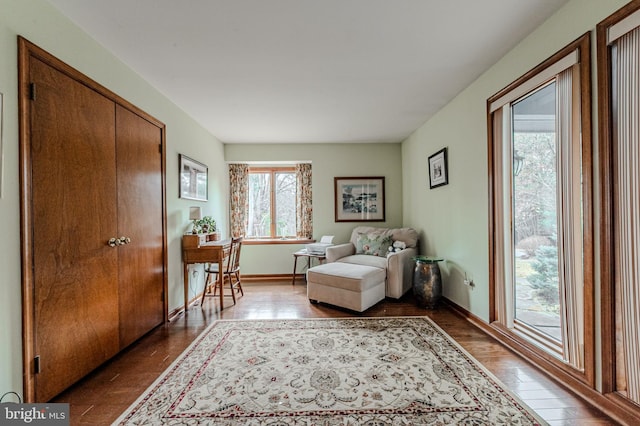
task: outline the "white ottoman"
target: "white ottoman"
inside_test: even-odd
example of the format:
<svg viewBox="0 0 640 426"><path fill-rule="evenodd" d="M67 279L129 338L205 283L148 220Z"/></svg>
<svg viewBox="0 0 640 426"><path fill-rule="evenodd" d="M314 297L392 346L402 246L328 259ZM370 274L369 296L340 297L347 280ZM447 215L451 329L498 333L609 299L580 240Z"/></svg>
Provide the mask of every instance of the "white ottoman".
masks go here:
<svg viewBox="0 0 640 426"><path fill-rule="evenodd" d="M385 288L386 270L375 267L337 262L318 265L307 270L307 292L309 300L323 302L360 312L367 309L385 298Z"/></svg>

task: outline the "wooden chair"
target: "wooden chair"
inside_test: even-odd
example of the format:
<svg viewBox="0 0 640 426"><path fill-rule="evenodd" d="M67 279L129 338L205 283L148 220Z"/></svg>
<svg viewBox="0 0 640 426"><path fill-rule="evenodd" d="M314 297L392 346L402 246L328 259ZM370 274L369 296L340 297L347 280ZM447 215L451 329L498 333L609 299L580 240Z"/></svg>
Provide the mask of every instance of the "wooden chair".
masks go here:
<svg viewBox="0 0 640 426"><path fill-rule="evenodd" d="M244 294L241 284L240 273L240 256L243 238L239 237L237 238L232 238L229 255L223 265L224 269L222 283L223 288L227 280L228 280L234 304L236 303L236 293L240 293L242 297ZM207 295L215 296L219 287L218 280L219 268L217 263L213 264L208 264L205 268L206 277L205 284L201 301L201 306L203 305L204 299ZM213 284L213 293L207 294L207 290L210 289L211 284ZM215 277L213 283L211 282L213 274Z"/></svg>

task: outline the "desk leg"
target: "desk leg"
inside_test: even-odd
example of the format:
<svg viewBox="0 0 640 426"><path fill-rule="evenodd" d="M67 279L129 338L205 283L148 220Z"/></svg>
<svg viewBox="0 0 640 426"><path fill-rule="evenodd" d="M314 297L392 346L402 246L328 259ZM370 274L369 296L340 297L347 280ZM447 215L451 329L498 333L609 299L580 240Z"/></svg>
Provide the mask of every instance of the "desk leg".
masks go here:
<svg viewBox="0 0 640 426"><path fill-rule="evenodd" d="M184 308L185 314L187 313L189 300L188 298L189 284L189 276L188 265L185 261L184 266Z"/></svg>
<svg viewBox="0 0 640 426"><path fill-rule="evenodd" d="M295 285L295 277L297 266L297 262L298 256L294 255L294 264L292 278L292 285Z"/></svg>
<svg viewBox="0 0 640 426"><path fill-rule="evenodd" d="M219 296L220 302L220 311L222 311L223 307L224 290L223 288L224 282L224 278L223 259L218 260L218 271L219 271L217 279L218 279L218 283L220 290Z"/></svg>

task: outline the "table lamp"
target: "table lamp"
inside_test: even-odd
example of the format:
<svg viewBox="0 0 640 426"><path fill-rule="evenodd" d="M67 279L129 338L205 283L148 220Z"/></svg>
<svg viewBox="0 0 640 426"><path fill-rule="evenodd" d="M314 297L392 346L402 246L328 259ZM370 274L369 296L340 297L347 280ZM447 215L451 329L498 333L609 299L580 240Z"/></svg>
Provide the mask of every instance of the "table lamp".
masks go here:
<svg viewBox="0 0 640 426"><path fill-rule="evenodd" d="M197 206L192 206L194 207L190 207L189 219L193 221L193 223L192 234L196 234L198 233L197 226L197 221L201 219L202 218L202 214L201 207Z"/></svg>

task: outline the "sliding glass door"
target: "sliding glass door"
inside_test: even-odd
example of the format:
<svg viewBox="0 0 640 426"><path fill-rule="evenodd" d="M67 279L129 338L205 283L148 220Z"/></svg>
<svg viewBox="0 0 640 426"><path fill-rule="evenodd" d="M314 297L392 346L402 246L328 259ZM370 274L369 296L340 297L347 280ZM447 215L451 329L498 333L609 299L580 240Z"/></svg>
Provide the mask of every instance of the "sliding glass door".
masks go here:
<svg viewBox="0 0 640 426"><path fill-rule="evenodd" d="M589 36L585 35L492 97L488 101L490 130L489 149L491 156L491 236L492 322L521 345L534 353L544 353L544 358L588 382L593 382L593 317L584 313L592 310L592 259L591 170L589 50Z"/></svg>
<svg viewBox="0 0 640 426"><path fill-rule="evenodd" d="M602 309L603 392L624 408L640 416L640 365L639 361L640 329L640 178L640 2L631 2L598 25L597 29L599 73L598 83L601 103L600 137L601 141L600 162L602 191L601 265Z"/></svg>

